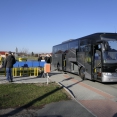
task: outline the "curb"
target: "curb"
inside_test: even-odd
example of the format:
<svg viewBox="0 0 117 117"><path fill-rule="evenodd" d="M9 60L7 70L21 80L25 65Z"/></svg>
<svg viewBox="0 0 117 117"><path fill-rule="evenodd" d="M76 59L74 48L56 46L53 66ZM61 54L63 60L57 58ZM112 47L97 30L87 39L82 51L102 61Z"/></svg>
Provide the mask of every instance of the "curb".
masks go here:
<svg viewBox="0 0 117 117"><path fill-rule="evenodd" d="M75 97L71 90L70 90L64 86L64 85L59 82L56 84L59 84L61 86L70 94L73 99L75 99Z"/></svg>
<svg viewBox="0 0 117 117"><path fill-rule="evenodd" d="M75 101L75 97L72 92L72 91L67 88L62 84L59 82L54 81L49 78L48 77L49 80L55 82L59 85L63 87L71 96Z"/></svg>

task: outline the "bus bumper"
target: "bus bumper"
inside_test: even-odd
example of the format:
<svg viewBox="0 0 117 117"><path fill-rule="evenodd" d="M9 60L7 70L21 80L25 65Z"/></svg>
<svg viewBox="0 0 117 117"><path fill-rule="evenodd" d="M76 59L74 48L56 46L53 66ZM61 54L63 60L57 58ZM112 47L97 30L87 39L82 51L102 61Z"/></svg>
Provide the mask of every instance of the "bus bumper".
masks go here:
<svg viewBox="0 0 117 117"><path fill-rule="evenodd" d="M117 73L115 72L116 73L111 73L103 72L102 75L102 82L117 82Z"/></svg>

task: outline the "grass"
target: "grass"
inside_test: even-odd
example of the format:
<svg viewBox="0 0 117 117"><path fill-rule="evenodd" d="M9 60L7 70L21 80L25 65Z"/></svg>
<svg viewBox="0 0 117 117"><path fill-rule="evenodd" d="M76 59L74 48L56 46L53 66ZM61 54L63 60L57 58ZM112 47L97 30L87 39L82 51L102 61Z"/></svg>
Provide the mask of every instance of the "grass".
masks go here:
<svg viewBox="0 0 117 117"><path fill-rule="evenodd" d="M57 102L63 100L69 100L70 98L63 88L59 86L55 83L49 83L48 85L46 84L17 84L12 83L8 84L0 84L0 109L5 108L14 108L18 107L27 108L40 108L44 105L49 104L47 103Z"/></svg>
<svg viewBox="0 0 117 117"><path fill-rule="evenodd" d="M38 57L30 56L26 56L23 58L27 58L29 60L38 60ZM15 58L17 59L15 60L18 60L18 62L20 57L19 56Z"/></svg>

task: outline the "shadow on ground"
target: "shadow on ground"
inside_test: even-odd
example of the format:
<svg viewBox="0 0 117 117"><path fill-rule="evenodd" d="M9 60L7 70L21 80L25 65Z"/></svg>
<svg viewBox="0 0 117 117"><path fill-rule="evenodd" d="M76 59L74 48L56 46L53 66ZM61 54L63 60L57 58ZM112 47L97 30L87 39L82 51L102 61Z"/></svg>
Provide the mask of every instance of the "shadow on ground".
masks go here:
<svg viewBox="0 0 117 117"><path fill-rule="evenodd" d="M50 95L56 92L57 91L61 90L62 88L63 90L63 87L59 87L59 88L47 93L42 96L37 98L26 104L18 108L17 108L14 110L8 113L1 115L0 116L1 117L13 116L14 115L24 110L24 109L28 109L29 108L35 103L38 101L40 101ZM49 116L48 115L48 117L49 117ZM61 117L61 116L60 115L60 117Z"/></svg>

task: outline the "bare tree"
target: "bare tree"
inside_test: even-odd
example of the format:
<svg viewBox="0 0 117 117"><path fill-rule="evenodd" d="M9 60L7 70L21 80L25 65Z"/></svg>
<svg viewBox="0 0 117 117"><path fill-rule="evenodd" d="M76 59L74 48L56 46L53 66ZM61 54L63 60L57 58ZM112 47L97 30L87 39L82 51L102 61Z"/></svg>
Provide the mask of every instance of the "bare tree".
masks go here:
<svg viewBox="0 0 117 117"><path fill-rule="evenodd" d="M20 52L21 55L25 55L25 57L28 53L28 49L23 48Z"/></svg>
<svg viewBox="0 0 117 117"><path fill-rule="evenodd" d="M31 55L34 56L34 53L32 51Z"/></svg>
<svg viewBox="0 0 117 117"><path fill-rule="evenodd" d="M37 52L36 54L34 54L35 57L39 57L38 56Z"/></svg>

